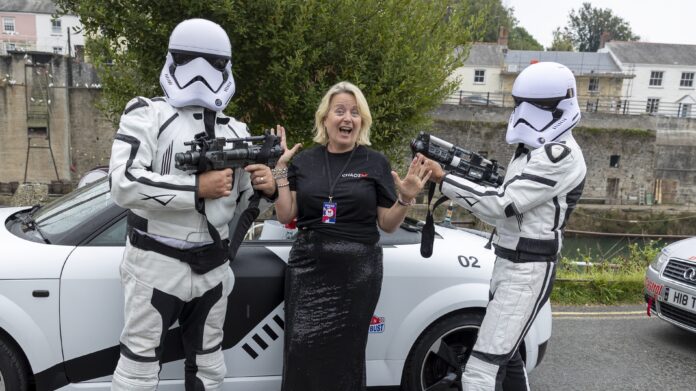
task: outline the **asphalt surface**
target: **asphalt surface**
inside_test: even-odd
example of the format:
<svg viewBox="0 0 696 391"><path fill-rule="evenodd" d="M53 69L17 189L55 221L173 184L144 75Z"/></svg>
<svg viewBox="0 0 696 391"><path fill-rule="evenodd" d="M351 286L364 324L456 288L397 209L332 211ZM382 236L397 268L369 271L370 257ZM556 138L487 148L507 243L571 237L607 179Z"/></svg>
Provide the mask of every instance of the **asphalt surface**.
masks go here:
<svg viewBox="0 0 696 391"><path fill-rule="evenodd" d="M600 307L565 307L553 306L553 332L544 361L529 377L531 389L536 391L555 390L647 390L696 391L696 334L682 330L654 316L647 317L644 306Z"/></svg>

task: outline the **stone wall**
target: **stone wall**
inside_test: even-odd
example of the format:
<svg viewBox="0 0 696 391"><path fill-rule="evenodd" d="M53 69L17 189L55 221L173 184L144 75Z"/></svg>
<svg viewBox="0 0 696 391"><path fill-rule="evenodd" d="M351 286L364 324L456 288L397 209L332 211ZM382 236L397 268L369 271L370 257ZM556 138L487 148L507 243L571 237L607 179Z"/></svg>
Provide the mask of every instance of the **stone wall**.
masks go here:
<svg viewBox="0 0 696 391"><path fill-rule="evenodd" d="M73 114L70 119L71 135L71 154L73 175L78 180L85 173L98 166L108 166L109 162L112 142L117 129L117 125L108 120L96 106L101 96L100 90L83 88L75 88L70 90L70 110Z"/></svg>
<svg viewBox="0 0 696 391"><path fill-rule="evenodd" d="M656 132L651 130L627 129L601 129L582 126L573 130L574 136L582 148L588 169L583 197L587 201L622 204L641 203L648 201L654 192L656 137ZM486 154L489 159L497 159L502 165L506 165L515 148L504 142L506 123L495 119L502 119L498 109L486 109L478 111L456 106L442 107L434 113L434 134L472 151ZM612 156L618 157L618 164L611 166Z"/></svg>
<svg viewBox="0 0 696 391"><path fill-rule="evenodd" d="M73 183L86 171L97 165L108 163L108 153L100 142L105 139L110 146L113 128L94 105L101 94L95 71L89 64L79 63L60 55L45 53L13 53L0 58L0 168L0 183L19 182L51 183L56 181Z"/></svg>

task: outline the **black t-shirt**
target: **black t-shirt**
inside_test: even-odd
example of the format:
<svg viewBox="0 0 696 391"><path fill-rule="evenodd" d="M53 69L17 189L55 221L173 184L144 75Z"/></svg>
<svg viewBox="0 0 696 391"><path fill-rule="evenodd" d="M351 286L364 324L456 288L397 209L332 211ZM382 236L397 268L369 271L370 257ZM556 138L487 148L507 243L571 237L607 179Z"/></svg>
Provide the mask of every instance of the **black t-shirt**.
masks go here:
<svg viewBox="0 0 696 391"><path fill-rule="evenodd" d="M375 243L380 239L377 227L377 206L391 208L396 200L396 193L389 163L385 156L364 146L358 146L351 159L351 152L339 153L327 153L331 173L327 178L326 157L326 147L318 146L302 152L294 158L288 170L288 178L291 190L296 192L298 216L296 225L301 229L311 229L329 235L365 243ZM334 224L322 222L324 203L329 201L329 177L332 183L338 180L334 187L333 200L336 205L336 220ZM339 173L349 160L348 165L339 178Z"/></svg>

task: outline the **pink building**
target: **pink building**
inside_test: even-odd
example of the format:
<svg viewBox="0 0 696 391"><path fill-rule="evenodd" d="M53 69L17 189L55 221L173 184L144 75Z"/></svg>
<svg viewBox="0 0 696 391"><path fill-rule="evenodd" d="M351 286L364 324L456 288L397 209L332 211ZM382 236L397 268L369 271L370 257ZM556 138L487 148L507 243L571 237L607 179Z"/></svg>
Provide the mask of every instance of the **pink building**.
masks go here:
<svg viewBox="0 0 696 391"><path fill-rule="evenodd" d="M9 0L0 2L0 54L5 54L9 51L17 51L46 52L66 55L75 53L75 46L81 47L85 44L79 19L73 15L62 15L56 18L56 8L51 0ZM68 39L70 43L70 49L68 45Z"/></svg>

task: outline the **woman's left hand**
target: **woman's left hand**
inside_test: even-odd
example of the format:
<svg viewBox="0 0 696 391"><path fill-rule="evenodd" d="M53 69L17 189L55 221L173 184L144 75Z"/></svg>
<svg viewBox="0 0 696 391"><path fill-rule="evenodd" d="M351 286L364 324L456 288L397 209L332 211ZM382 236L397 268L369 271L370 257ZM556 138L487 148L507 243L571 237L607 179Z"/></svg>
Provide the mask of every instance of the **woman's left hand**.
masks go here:
<svg viewBox="0 0 696 391"><path fill-rule="evenodd" d="M406 203L411 203L415 198L419 194L430 177L432 171L424 164L425 158L419 154L412 160L407 173L403 180L399 176L395 171L392 171L392 175L396 186L399 192L401 200Z"/></svg>

